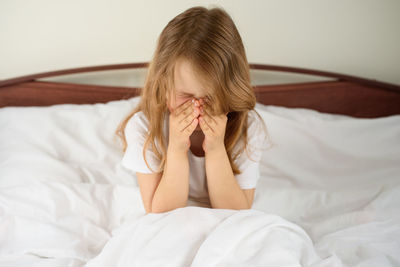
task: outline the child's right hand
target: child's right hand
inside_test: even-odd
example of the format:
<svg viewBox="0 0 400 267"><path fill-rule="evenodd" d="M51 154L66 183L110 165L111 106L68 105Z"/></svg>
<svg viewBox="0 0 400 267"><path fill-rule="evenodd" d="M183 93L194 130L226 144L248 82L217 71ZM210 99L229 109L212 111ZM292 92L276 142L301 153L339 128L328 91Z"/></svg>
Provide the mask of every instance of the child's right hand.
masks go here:
<svg viewBox="0 0 400 267"><path fill-rule="evenodd" d="M195 106L196 100L192 103L192 99L189 99L174 110L169 116L169 144L168 146L177 151L187 152L190 147L190 138L189 138L197 126L198 124L198 117L200 113L199 106Z"/></svg>

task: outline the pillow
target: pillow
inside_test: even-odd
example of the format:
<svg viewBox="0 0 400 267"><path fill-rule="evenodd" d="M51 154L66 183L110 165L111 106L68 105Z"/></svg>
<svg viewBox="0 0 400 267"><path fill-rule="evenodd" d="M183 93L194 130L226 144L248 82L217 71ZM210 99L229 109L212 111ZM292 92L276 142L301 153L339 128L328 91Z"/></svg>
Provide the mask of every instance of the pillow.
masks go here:
<svg viewBox="0 0 400 267"><path fill-rule="evenodd" d="M131 173L120 165L120 161L123 155L122 148L122 142L116 137L114 133L123 117L136 105L139 99L135 97L127 100L121 100L95 104L65 104L42 107L5 107L0 109L0 139L3 140L0 144L0 186L6 186L24 184L37 181L45 181L71 183L78 183L137 184Z"/></svg>
<svg viewBox="0 0 400 267"><path fill-rule="evenodd" d="M272 144L271 148L263 153L263 157L261 161L261 177L271 186L275 185L282 186L300 187L310 189L336 190L340 188L357 188L374 186L378 183L388 185L398 183L400 169L400 115L370 119L366 118L357 118L349 116L323 113L314 110L301 108L291 108L269 105L265 105L257 103L256 108L266 123Z"/></svg>

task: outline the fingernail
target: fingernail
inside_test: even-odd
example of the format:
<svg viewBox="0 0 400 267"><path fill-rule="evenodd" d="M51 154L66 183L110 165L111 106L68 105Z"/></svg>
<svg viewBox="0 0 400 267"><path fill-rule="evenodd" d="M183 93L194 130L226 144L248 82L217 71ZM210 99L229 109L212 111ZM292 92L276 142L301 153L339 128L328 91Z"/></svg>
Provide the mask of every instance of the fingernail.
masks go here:
<svg viewBox="0 0 400 267"><path fill-rule="evenodd" d="M198 107L199 105L198 101L195 101L195 106Z"/></svg>

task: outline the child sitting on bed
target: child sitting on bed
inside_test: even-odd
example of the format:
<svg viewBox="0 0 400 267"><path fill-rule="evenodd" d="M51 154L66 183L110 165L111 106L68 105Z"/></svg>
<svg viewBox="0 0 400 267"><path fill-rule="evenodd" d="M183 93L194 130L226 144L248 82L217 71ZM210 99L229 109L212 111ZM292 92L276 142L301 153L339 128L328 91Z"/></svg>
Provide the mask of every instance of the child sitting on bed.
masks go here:
<svg viewBox="0 0 400 267"><path fill-rule="evenodd" d="M149 65L148 72L138 105L120 124L117 133L123 140L124 150L122 165L136 173L144 206L146 213L160 213L186 206L188 199L205 203L206 207L225 209L251 209L256 185L260 175L259 164L262 155L261 148L266 137L266 128L261 117L255 110L256 98L250 83L249 67L240 35L230 16L222 8L193 7L180 14L170 21L161 33L153 58Z"/></svg>

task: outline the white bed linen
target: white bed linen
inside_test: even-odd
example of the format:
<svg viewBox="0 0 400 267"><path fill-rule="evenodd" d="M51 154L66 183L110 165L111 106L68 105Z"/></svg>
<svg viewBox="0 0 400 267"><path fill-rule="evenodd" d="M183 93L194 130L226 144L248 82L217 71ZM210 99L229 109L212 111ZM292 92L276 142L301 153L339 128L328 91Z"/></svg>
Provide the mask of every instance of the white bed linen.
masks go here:
<svg viewBox="0 0 400 267"><path fill-rule="evenodd" d="M199 203L188 201L188 207L161 214L149 214L145 216L135 175L120 165L122 154L118 140L113 137L118 122L139 102L137 97L127 100L113 101L106 104L84 105L57 105L49 107L7 107L0 110L0 266L107 266L107 262L127 263L148 261L149 266L167 266L166 263L176 261L170 266L187 266L187 261L196 266L256 266L260 262L280 266L400 266L400 115L374 119L358 119L346 116L326 114L306 109L295 109L257 104L256 109L266 122L273 146L264 152L261 162L261 177L257 186L253 209L240 211L202 208ZM246 265L240 262L250 260Z"/></svg>

